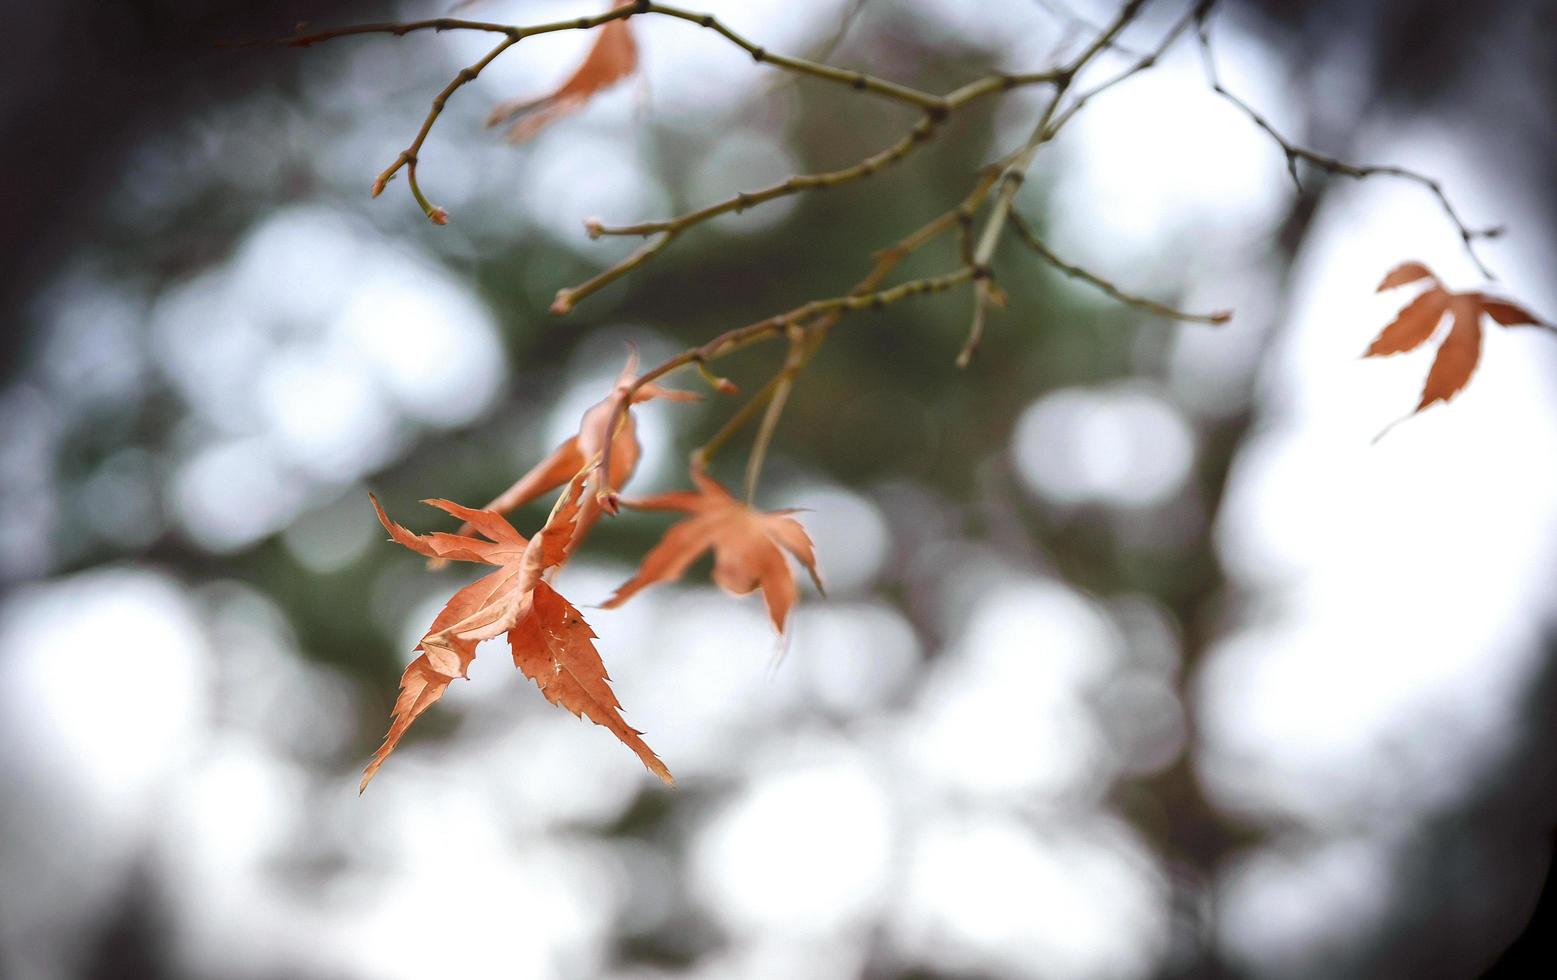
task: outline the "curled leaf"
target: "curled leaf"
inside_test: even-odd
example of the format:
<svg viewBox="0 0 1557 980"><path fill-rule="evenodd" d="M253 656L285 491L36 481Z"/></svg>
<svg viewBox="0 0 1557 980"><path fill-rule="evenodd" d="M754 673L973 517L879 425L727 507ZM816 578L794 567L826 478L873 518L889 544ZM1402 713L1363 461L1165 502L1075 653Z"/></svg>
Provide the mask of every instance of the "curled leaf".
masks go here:
<svg viewBox="0 0 1557 980"><path fill-rule="evenodd" d="M479 536L441 533L417 534L392 521L373 497L379 519L395 541L420 554L435 558L467 561L498 566L495 571L454 593L417 645L420 652L404 672L388 732L366 768L359 789L365 788L415 720L443 695L451 680L466 675L480 641L507 633L516 664L552 702L604 726L630 747L653 773L669 782L669 772L634 730L626 725L608 685L606 670L591 642L594 634L574 609L543 580L548 571L566 562L581 514L583 485L594 460L588 460L571 479L541 530L528 540L499 515L437 499L426 502L464 520Z"/></svg>
<svg viewBox="0 0 1557 980"><path fill-rule="evenodd" d="M603 454L608 428L617 403L637 379L637 354L632 353L616 380L611 393L584 412L577 434L566 440L482 509L502 515L524 505L563 484L585 467L586 462ZM608 492L620 491L634 473L641 454L641 447L636 437L636 424L630 406L620 422L620 429L611 441L611 461L605 469L609 476ZM638 388L632 396L633 405L658 398L673 401L694 401L700 398L696 394L649 383ZM587 496L569 548L576 547L601 515L597 492ZM472 526L468 521L456 532L463 535L471 532ZM442 563L435 558L434 566Z"/></svg>

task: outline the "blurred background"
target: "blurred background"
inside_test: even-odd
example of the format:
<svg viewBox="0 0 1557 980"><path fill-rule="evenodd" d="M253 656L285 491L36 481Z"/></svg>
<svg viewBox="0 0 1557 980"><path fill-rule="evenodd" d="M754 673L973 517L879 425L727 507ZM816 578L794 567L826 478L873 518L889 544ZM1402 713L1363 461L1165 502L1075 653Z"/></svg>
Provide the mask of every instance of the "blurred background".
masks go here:
<svg viewBox="0 0 1557 980"><path fill-rule="evenodd" d="M440 15L446 6L305 0L14 4L6 53L0 457L0 977L15 978L1430 977L1521 976L1550 929L1557 687L1557 343L1541 331L1491 331L1470 388L1370 445L1373 435L1415 403L1431 354L1358 359L1403 299L1371 292L1389 266L1419 258L1459 289L1482 284L1432 197L1408 182L1289 179L1278 147L1207 87L1192 44L1095 102L1039 157L1019 203L1057 251L1129 288L1192 308L1237 310L1223 329L1168 324L1117 305L1007 244L996 269L1012 300L969 371L952 368L968 322L965 292L846 322L800 381L778 434L760 503L804 507L831 592L803 597L782 663L757 599L730 600L695 571L614 611L586 609L627 714L679 778L667 791L608 733L547 704L494 644L418 725L362 798L355 792L417 638L470 568L431 573L376 526L367 491L415 529L445 527L423 496L480 505L569 433L636 344L649 363L729 327L849 288L877 250L961 199L975 170L1026 135L1038 95L1017 93L961 114L935 145L872 181L712 221L563 320L544 314L553 292L606 266L632 243L588 240L580 222L655 219L789 174L849 164L898 138L913 118L896 106L771 71L687 23L635 20L644 72L519 148L479 125L493 103L554 88L589 41L570 33L524 42L453 99L422 154L422 182L452 223L431 226L398 181L376 202L366 190L420 124L430 97L489 42L456 34L347 39L308 49L215 50L212 42L354 21ZM1513 298L1557 317L1557 10L1543 2L1225 0L1215 31L1223 80L1291 136L1353 161L1401 163L1439 177L1470 224L1508 226L1483 252ZM1047 68L1113 12L1105 0L867 0L831 60L939 92L987 71ZM705 0L697 4L776 52L810 53L832 42L856 0ZM639 494L680 486L684 458L737 403L642 407ZM559 583L579 605L603 601L668 523L650 514L604 523ZM470 15L526 23L596 11L593 1L491 0ZM1183 7L1158 0L1121 43L1148 48ZM776 367L776 348L726 362L749 391ZM930 249L907 273L950 269L950 248ZM738 482L743 444L716 471Z"/></svg>

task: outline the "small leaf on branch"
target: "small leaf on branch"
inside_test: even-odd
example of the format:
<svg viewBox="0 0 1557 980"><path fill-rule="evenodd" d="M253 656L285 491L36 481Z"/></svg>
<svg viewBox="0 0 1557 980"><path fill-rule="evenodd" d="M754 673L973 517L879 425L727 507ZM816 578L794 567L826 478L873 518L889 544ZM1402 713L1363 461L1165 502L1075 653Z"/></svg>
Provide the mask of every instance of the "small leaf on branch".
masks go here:
<svg viewBox="0 0 1557 980"><path fill-rule="evenodd" d="M527 141L553 121L582 107L594 96L631 75L638 69L638 56L636 43L626 17L605 23L597 28L594 43L574 72L553 92L541 97L502 103L494 108L487 119L488 127L512 122L506 137L516 143ZM627 5L631 0L612 4L613 8Z"/></svg>
<svg viewBox="0 0 1557 980"><path fill-rule="evenodd" d="M1452 324L1440 345L1414 414L1439 401L1448 402L1467 385L1479 361L1482 335L1482 314L1502 325L1546 325L1532 314L1513 303L1478 292L1453 293L1447 290L1424 264L1407 261L1386 275L1377 289L1382 291L1425 279L1431 284L1400 311L1367 348L1364 357L1385 356L1417 349L1431 338L1447 313Z"/></svg>
<svg viewBox="0 0 1557 980"><path fill-rule="evenodd" d="M723 486L695 467L690 474L697 491L677 491L625 503L637 510L670 510L688 513L691 517L671 527L644 559L637 574L621 586L602 606L614 609L646 586L678 579L701 554L711 548L715 553L714 581L727 592L740 597L761 588L775 631L784 633L788 614L799 594L785 551L795 556L808 571L819 591L824 591L817 568L813 545L802 526L790 516L794 510L759 512L731 496Z"/></svg>

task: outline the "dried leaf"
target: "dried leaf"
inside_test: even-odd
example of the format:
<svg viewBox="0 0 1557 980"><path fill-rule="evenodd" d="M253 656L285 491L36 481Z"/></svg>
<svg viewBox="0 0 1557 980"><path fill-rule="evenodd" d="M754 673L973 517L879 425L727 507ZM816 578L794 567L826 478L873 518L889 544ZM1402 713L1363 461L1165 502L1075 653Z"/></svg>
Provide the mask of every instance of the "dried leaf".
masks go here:
<svg viewBox="0 0 1557 980"><path fill-rule="evenodd" d="M1546 325L1526 310L1510 302L1478 292L1453 293L1446 289L1424 264L1407 261L1387 274L1379 286L1380 291L1425 279L1431 284L1400 312L1373 341L1363 356L1383 356L1412 350L1422 345L1432 336L1447 312L1453 322L1439 348L1414 414L1436 402L1450 400L1466 386L1479 361L1482 333L1481 318L1484 314L1501 325Z"/></svg>
<svg viewBox="0 0 1557 980"><path fill-rule="evenodd" d="M609 729L636 753L647 768L667 783L674 783L670 772L635 730L627 725L620 714L620 705L609 685L609 677L593 642L596 636L577 610L543 581L534 590L530 613L507 634L516 666L539 687L548 700Z"/></svg>
<svg viewBox="0 0 1557 980"><path fill-rule="evenodd" d="M1477 294L1482 310L1495 321L1504 326L1527 325L1545 326L1544 322L1521 307L1509 302L1488 297L1482 294Z"/></svg>
<svg viewBox="0 0 1557 980"><path fill-rule="evenodd" d="M633 74L638 66L637 48L627 18L609 21L597 28L595 40L584 59L570 76L553 92L537 98L504 102L494 108L487 119L488 127L514 121L506 136L514 143L525 142L556 119L582 107L595 95ZM612 4L617 7L628 5L632 0Z"/></svg>
<svg viewBox="0 0 1557 980"><path fill-rule="evenodd" d="M720 484L695 468L691 475L697 491L677 491L626 503L639 510L674 510L692 515L671 528L645 557L637 574L618 589L603 607L613 609L649 585L678 579L701 554L712 547L715 555L714 581L732 595L745 595L761 587L774 628L782 635L789 612L799 593L784 549L794 555L805 567L820 591L823 587L817 569L813 545L802 526L789 515L794 511L759 512L732 497Z"/></svg>
<svg viewBox="0 0 1557 980"><path fill-rule="evenodd" d="M1388 324L1368 349L1365 356L1382 356L1412 350L1426 341L1436 329L1448 307L1448 296L1442 289L1434 288L1423 293L1402 309L1394 321Z"/></svg>
<svg viewBox="0 0 1557 980"><path fill-rule="evenodd" d="M566 440L510 487L487 504L484 511L505 514L532 501L566 482L583 467L586 461L597 457L603 452L608 427L617 401L637 378L637 355L633 352L614 384L612 392L585 412L577 434ZM620 491L632 476L641 455L641 447L636 437L635 422L630 407L623 417L620 430L612 441L611 462L606 468L611 491ZM649 383L639 388L633 395L634 405L657 398L672 401L696 401L700 395ZM570 547L576 547L602 514L594 493L587 495ZM473 529L468 521L456 533L464 536ZM434 567L442 563L434 560Z"/></svg>
<svg viewBox="0 0 1557 980"><path fill-rule="evenodd" d="M1473 296L1454 296L1449 305L1452 318L1452 326L1437 354L1426 381L1421 399L1416 409L1418 412L1436 401L1448 401L1467 384L1479 359L1482 330L1480 322L1481 309Z"/></svg>
<svg viewBox="0 0 1557 980"><path fill-rule="evenodd" d="M365 770L359 789L364 789L415 720L441 697L452 679L466 676L479 642L508 632L516 663L540 687L548 699L607 728L637 753L651 771L669 782L669 772L621 717L603 666L589 639L594 635L572 607L543 580L544 574L566 561L582 510L581 495L593 458L575 473L540 532L528 541L495 512L473 510L440 499L426 502L464 520L483 537L443 533L417 534L392 521L373 497L380 521L397 543L429 557L498 565L498 570L455 592L416 647L421 652L404 671L388 734Z"/></svg>

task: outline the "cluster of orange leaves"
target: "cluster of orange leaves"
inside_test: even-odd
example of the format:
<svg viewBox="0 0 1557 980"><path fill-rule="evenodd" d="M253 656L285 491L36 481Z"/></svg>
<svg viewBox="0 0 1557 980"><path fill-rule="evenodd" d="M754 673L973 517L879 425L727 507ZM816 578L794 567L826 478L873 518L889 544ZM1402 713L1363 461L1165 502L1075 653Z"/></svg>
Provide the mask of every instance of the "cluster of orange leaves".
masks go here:
<svg viewBox="0 0 1557 980"><path fill-rule="evenodd" d="M493 564L499 569L453 594L417 646L421 654L404 670L388 733L365 770L358 791L365 788L415 720L441 697L454 677L465 677L479 642L507 633L515 664L553 702L608 729L637 754L647 768L669 784L673 779L665 765L623 718L595 643L596 635L577 610L546 581L567 560L602 514L597 494L584 494L585 485L610 440L610 457L602 468L602 480L616 493L630 477L641 453L630 409L613 439L606 438L616 399L635 378L636 361L629 361L613 393L586 412L577 432L480 511L439 499L423 501L464 521L456 532L417 535L391 520L374 497L375 510L393 540L429 558L432 569L454 560ZM552 121L583 106L591 97L630 76L638 67L637 46L626 19L602 24L582 62L557 89L541 97L507 101L491 110L488 126L511 123L508 135L514 142L526 141ZM502 515L560 486L565 487L544 527L528 541ZM697 396L651 384L638 387L631 400L690 400ZM795 524L812 563L809 542ZM650 583L640 574L633 591Z"/></svg>
<svg viewBox="0 0 1557 980"><path fill-rule="evenodd" d="M614 409L635 382L636 359L630 359L612 393L585 413L578 431L484 509L472 509L439 498L425 502L465 522L455 533L416 534L390 519L374 497L378 517L395 541L437 563L465 561L497 566L491 573L454 593L417 645L418 655L404 671L387 735L364 772L360 787L364 789L417 717L441 697L452 680L466 676L479 642L506 634L515 665L553 703L606 728L635 753L650 771L670 784L671 772L622 716L593 632L578 610L553 588L549 580L572 556L601 512L601 490L616 496L633 473L641 453L629 406L611 443L611 465L598 466ZM731 594L744 595L761 588L774 629L782 635L799 592L785 551L797 557L820 587L812 541L789 511L759 512L734 497L695 466L690 475L695 488L622 503L639 510L672 510L687 513L645 557L638 572L604 604L613 609L650 584L677 580L700 555L711 549L715 554L714 581ZM564 487L545 524L528 540L501 515L560 486ZM685 400L693 395L645 383L634 392L633 402L657 398Z"/></svg>

